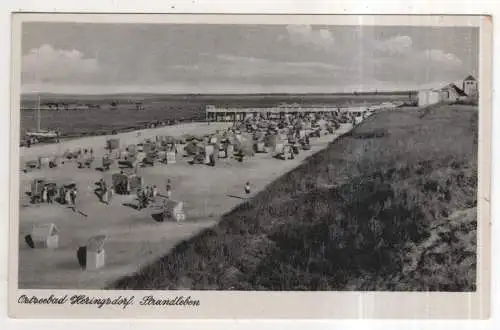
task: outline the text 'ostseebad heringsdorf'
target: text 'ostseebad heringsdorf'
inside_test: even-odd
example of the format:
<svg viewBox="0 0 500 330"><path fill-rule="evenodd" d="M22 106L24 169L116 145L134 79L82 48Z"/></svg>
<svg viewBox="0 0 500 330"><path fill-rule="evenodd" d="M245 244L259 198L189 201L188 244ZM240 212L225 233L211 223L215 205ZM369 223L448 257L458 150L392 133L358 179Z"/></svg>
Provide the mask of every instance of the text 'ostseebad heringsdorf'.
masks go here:
<svg viewBox="0 0 500 330"><path fill-rule="evenodd" d="M47 305L93 305L98 308L102 308L105 306L119 306L124 309L130 306L137 304L141 306L200 306L200 301L192 298L189 296L176 296L168 298L162 298L151 295L142 297L137 301L135 296L120 296L112 298L108 297L100 297L85 295L67 295L57 296L52 294L49 296L45 297L21 295L18 299L18 304Z"/></svg>

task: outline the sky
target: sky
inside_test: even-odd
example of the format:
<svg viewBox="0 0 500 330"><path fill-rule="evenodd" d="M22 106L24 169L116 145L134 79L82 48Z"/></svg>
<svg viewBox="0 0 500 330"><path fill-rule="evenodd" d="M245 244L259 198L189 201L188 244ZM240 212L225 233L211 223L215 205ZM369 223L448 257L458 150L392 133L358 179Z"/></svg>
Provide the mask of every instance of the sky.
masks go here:
<svg viewBox="0 0 500 330"><path fill-rule="evenodd" d="M21 80L23 93L43 92L77 94L134 93L319 93L385 90L412 90L437 87L462 79L471 74L478 78L479 29L474 27L439 27L272 25L213 25L57 23L30 22L22 25L22 67Z"/></svg>

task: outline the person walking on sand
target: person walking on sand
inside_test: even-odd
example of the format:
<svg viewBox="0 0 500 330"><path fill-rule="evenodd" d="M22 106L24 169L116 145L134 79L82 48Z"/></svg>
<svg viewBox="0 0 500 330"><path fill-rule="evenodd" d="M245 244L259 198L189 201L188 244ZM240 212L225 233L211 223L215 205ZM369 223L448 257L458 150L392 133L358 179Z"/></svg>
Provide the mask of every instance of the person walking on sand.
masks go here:
<svg viewBox="0 0 500 330"><path fill-rule="evenodd" d="M112 187L110 187L108 191L108 204L111 204L114 194L114 188Z"/></svg>
<svg viewBox="0 0 500 330"><path fill-rule="evenodd" d="M59 196L58 196L60 204L65 204L65 188L61 186L59 190Z"/></svg>
<svg viewBox="0 0 500 330"><path fill-rule="evenodd" d="M43 203L47 203L48 201L48 191L47 187L44 187L42 190L42 201Z"/></svg>
<svg viewBox="0 0 500 330"><path fill-rule="evenodd" d="M104 203L106 198L105 199L107 192L107 187L105 181L101 178L98 183L98 194L100 201Z"/></svg>
<svg viewBox="0 0 500 330"><path fill-rule="evenodd" d="M172 190L171 181L172 180L168 179L166 187L166 195L168 199L171 199L172 194Z"/></svg>
<svg viewBox="0 0 500 330"><path fill-rule="evenodd" d="M71 196L71 190L69 189L68 188L65 192L65 200L67 205L71 205L72 201Z"/></svg>
<svg viewBox="0 0 500 330"><path fill-rule="evenodd" d="M246 194L250 194L251 192L250 182L246 182L244 189Z"/></svg>
<svg viewBox="0 0 500 330"><path fill-rule="evenodd" d="M76 187L73 187L70 192L71 203L74 207L76 204L76 200L77 194Z"/></svg>
<svg viewBox="0 0 500 330"><path fill-rule="evenodd" d="M55 194L54 188L51 188L47 191L47 195L48 203L51 204L53 203L53 199Z"/></svg>

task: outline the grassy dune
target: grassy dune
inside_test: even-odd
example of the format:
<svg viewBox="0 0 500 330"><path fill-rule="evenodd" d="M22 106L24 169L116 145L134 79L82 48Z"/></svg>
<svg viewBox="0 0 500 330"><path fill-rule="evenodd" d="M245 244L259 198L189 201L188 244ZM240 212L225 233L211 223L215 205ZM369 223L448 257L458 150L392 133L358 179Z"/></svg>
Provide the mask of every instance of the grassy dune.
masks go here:
<svg viewBox="0 0 500 330"><path fill-rule="evenodd" d="M442 106L423 112L411 108L381 113L372 117L348 135L343 137L309 159L300 166L269 185L265 190L225 215L219 224L178 245L166 255L137 273L117 281L111 288L127 289L308 290L417 290L468 291L475 290L475 279L477 159L477 108L466 106Z"/></svg>

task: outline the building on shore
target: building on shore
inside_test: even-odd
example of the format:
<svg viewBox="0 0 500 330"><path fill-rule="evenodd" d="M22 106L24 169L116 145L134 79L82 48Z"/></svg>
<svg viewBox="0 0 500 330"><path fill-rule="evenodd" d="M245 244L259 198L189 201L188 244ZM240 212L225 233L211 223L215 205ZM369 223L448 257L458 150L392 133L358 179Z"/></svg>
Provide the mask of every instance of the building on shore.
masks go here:
<svg viewBox="0 0 500 330"><path fill-rule="evenodd" d="M418 92L418 106L423 107L428 106L439 103L446 103L455 102L473 99L477 99L478 95L477 80L471 76L467 76L462 82L462 88L458 87L456 83L451 83L441 88L437 89L432 89L422 90Z"/></svg>
<svg viewBox="0 0 500 330"><path fill-rule="evenodd" d="M418 106L421 107L430 106L428 105L436 104L440 102L442 97L440 91L435 89L430 89L426 90L422 90L418 92Z"/></svg>
<svg viewBox="0 0 500 330"><path fill-rule="evenodd" d="M452 83L440 89L441 96L443 101L446 102L455 102L468 98L468 95L454 83Z"/></svg>
<svg viewBox="0 0 500 330"><path fill-rule="evenodd" d="M477 80L472 76L470 75L464 79L463 83L463 87L462 89L465 94L471 97L476 98L477 98L478 94L478 87Z"/></svg>

